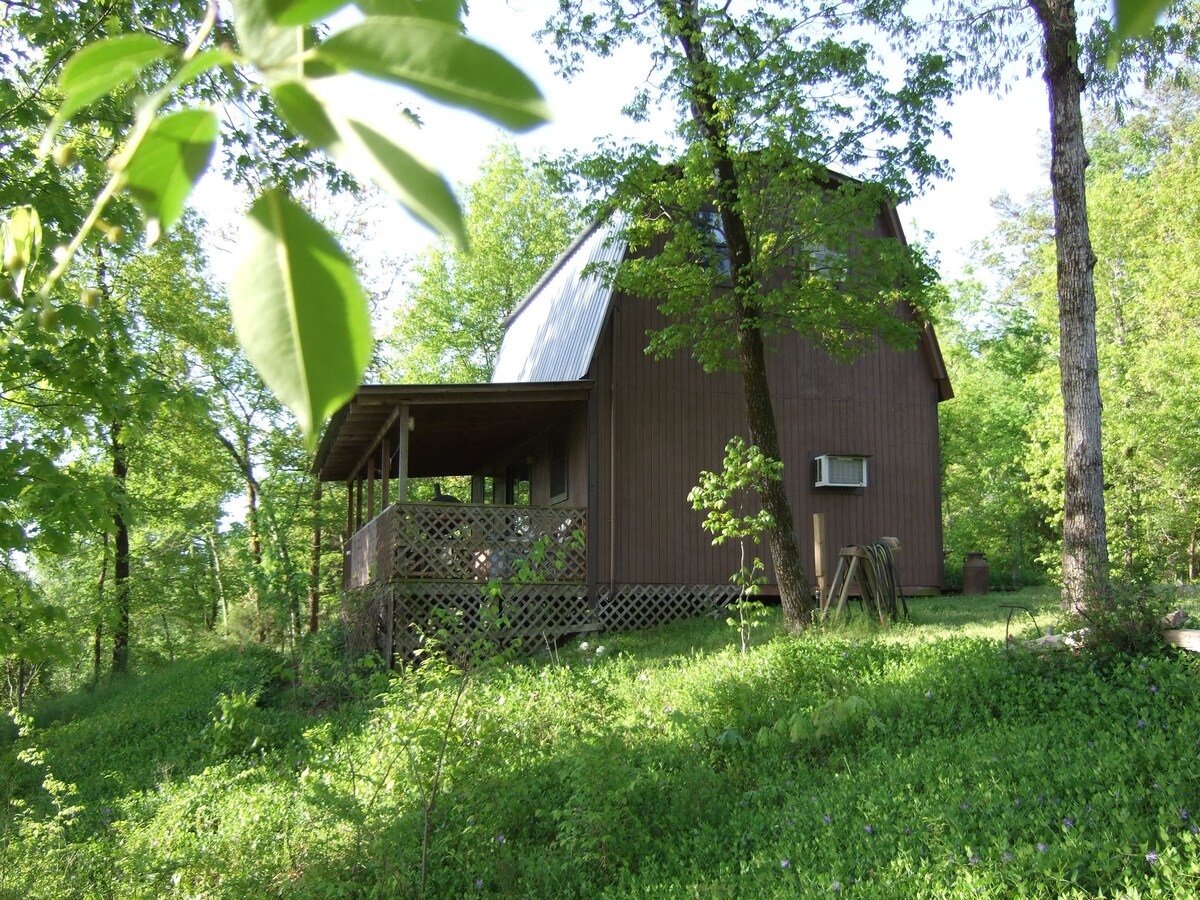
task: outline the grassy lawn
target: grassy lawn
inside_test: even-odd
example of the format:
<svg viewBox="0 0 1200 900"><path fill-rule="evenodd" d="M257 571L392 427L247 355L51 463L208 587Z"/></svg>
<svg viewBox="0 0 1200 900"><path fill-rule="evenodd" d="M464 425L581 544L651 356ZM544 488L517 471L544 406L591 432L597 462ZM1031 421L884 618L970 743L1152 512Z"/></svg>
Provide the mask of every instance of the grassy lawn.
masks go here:
<svg viewBox="0 0 1200 900"><path fill-rule="evenodd" d="M262 651L219 650L139 679L42 706L31 735L0 745L0 897L469 896L812 897L1191 897L1200 889L1196 815L1200 817L1200 669L1191 655L1122 659L1102 670L1071 656L1044 657L1003 647L1007 602L1030 606L1041 628L1058 622L1054 595L1033 591L976 598L916 598L910 622L880 630L861 615L795 640L780 634L777 610L759 630L746 657L726 623L708 617L639 633L588 637L588 642L478 671L466 683L432 665L405 679L345 670L315 647L298 683L289 682L283 659ZM1021 638L1036 634L1026 613L1011 623Z"/></svg>

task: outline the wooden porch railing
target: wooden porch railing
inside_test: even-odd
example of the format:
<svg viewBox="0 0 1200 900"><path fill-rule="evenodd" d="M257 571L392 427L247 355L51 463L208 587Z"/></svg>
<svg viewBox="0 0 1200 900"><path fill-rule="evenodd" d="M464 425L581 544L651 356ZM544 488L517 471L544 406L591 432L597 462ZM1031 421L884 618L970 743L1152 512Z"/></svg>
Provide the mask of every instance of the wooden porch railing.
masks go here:
<svg viewBox="0 0 1200 900"><path fill-rule="evenodd" d="M587 575L586 512L583 508L506 506L434 503L395 503L353 535L348 546L348 588L395 582L485 583L492 580L507 581L521 576L531 564L539 584L585 584Z"/></svg>

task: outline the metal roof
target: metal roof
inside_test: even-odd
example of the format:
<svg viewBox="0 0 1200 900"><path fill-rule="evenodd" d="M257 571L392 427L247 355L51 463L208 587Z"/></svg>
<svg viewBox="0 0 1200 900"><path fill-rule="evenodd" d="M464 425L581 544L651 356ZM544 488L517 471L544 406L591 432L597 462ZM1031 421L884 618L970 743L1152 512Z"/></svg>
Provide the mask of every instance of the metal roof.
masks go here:
<svg viewBox="0 0 1200 900"><path fill-rule="evenodd" d="M587 373L612 295L612 267L623 259L627 242L621 237L622 221L618 215L594 224L566 251L509 318L492 377L494 383L564 382L582 379Z"/></svg>

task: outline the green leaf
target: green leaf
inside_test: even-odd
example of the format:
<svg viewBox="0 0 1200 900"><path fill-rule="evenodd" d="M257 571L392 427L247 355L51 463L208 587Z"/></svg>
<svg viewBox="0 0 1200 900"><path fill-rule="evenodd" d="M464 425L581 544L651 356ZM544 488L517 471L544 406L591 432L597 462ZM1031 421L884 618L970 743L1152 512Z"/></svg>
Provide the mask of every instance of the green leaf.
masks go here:
<svg viewBox="0 0 1200 900"><path fill-rule="evenodd" d="M1169 0L1115 0L1117 31L1118 37L1123 39L1148 33L1153 27L1159 14L1169 5Z"/></svg>
<svg viewBox="0 0 1200 900"><path fill-rule="evenodd" d="M188 196L207 168L214 151L220 125L215 114L207 110L181 110L155 120L124 169L124 186L133 195L147 216L147 236L152 245L161 231L172 227L182 213Z"/></svg>
<svg viewBox="0 0 1200 900"><path fill-rule="evenodd" d="M471 110L512 130L525 131L550 119L549 110L538 88L523 72L497 52L470 39L449 25L411 17L369 17L360 23L329 37L317 50L319 57L345 70L405 85L437 101Z"/></svg>
<svg viewBox="0 0 1200 900"><path fill-rule="evenodd" d="M0 221L0 269L10 276L13 290L18 298L22 294L27 273L35 264L40 250L42 235L39 214L34 207L26 205L13 209L5 220Z"/></svg>
<svg viewBox="0 0 1200 900"><path fill-rule="evenodd" d="M287 80L271 84L270 92L280 111L289 124L317 147L328 150L338 139L337 130L326 111L333 107L313 95L306 85L294 80Z"/></svg>
<svg viewBox="0 0 1200 900"><path fill-rule="evenodd" d="M355 5L367 16L403 16L421 18L456 25L460 23L464 5L463 0L356 0Z"/></svg>
<svg viewBox="0 0 1200 900"><path fill-rule="evenodd" d="M291 26L301 26L310 24L326 18L349 4L350 0L266 0L266 8L271 20L280 25Z"/></svg>
<svg viewBox="0 0 1200 900"><path fill-rule="evenodd" d="M172 77L169 84L172 91L189 83L198 77L214 68L229 65L234 61L232 55L227 49L213 48L201 52L186 62Z"/></svg>
<svg viewBox="0 0 1200 900"><path fill-rule="evenodd" d="M315 144L325 150L343 167L359 178L372 180L401 203L416 217L431 228L454 239L464 249L468 241L460 208L451 187L439 171L406 148L400 135L401 122L367 124L359 120L338 115L334 104L325 102L311 93L305 84L289 81L272 86L272 94L288 122Z"/></svg>
<svg viewBox="0 0 1200 900"><path fill-rule="evenodd" d="M123 84L133 79L150 64L175 52L173 48L151 35L139 33L132 33L106 39L89 44L71 57L65 65L59 79L59 86L64 95L63 101L46 132L39 148L41 153L47 153L61 127L74 113Z"/></svg>
<svg viewBox="0 0 1200 900"><path fill-rule="evenodd" d="M235 329L242 346L268 386L297 417L310 450L315 446L320 425L357 391L373 348L366 297L347 255L328 232L282 192L271 189L254 203L248 215L244 255L230 282L230 302Z"/></svg>
<svg viewBox="0 0 1200 900"><path fill-rule="evenodd" d="M279 67L293 60L304 48L303 28L297 27L286 27L273 23L270 7L276 0L233 0L235 30L243 52L260 70Z"/></svg>

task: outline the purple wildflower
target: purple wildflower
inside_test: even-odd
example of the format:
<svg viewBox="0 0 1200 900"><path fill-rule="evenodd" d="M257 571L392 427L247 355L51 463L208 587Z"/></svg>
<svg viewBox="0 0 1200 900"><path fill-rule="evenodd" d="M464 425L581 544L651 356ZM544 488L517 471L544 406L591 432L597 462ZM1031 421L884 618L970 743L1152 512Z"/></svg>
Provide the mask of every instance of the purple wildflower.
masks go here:
<svg viewBox="0 0 1200 900"><path fill-rule="evenodd" d="M503 844L507 841L503 834L498 834L495 839L497 844Z"/></svg>
<svg viewBox="0 0 1200 900"><path fill-rule="evenodd" d="M865 831L868 835L873 833L872 825L868 824L864 826Z"/></svg>
<svg viewBox="0 0 1200 900"><path fill-rule="evenodd" d="M1144 719L1139 718L1137 722L1137 729L1145 729L1145 723Z"/></svg>
<svg viewBox="0 0 1200 900"><path fill-rule="evenodd" d="M925 695L926 699L932 699L933 695L933 693L931 689L925 692Z"/></svg>
<svg viewBox="0 0 1200 900"><path fill-rule="evenodd" d="M828 814L824 814L822 817L822 821L827 825L831 823L831 816Z"/></svg>
<svg viewBox="0 0 1200 900"><path fill-rule="evenodd" d="M1009 851L1005 851L1000 860L1005 863L1010 862L1013 858L1013 854Z"/></svg>
<svg viewBox="0 0 1200 900"><path fill-rule="evenodd" d="M1048 846L1044 843L1040 843L1036 844L1038 852L1043 853L1047 852Z"/></svg>
<svg viewBox="0 0 1200 900"><path fill-rule="evenodd" d="M969 860L969 865L975 866L980 863L980 858L979 854L972 854Z"/></svg>
<svg viewBox="0 0 1200 900"><path fill-rule="evenodd" d="M484 882L482 878L476 878L475 885L477 889L482 889Z"/></svg>
<svg viewBox="0 0 1200 900"><path fill-rule="evenodd" d="M836 893L840 892L842 887L840 881L834 881L831 887L832 891Z"/></svg>
<svg viewBox="0 0 1200 900"><path fill-rule="evenodd" d="M1180 817L1182 821L1189 821L1189 812L1185 809L1180 809Z"/></svg>
<svg viewBox="0 0 1200 900"><path fill-rule="evenodd" d="M786 859L786 858L781 860L780 864L782 869L786 869L790 868L791 864L790 859Z"/></svg>
<svg viewBox="0 0 1200 900"><path fill-rule="evenodd" d="M1062 823L1064 828L1069 829L1073 827L1074 821L1072 817L1064 818Z"/></svg>
<svg viewBox="0 0 1200 900"><path fill-rule="evenodd" d="M1156 685L1152 685L1150 688L1150 692L1153 694L1157 694L1159 691L1159 687Z"/></svg>
<svg viewBox="0 0 1200 900"><path fill-rule="evenodd" d="M1147 862L1151 865L1155 865L1159 860L1159 856L1156 851L1151 850L1146 853L1145 857Z"/></svg>

